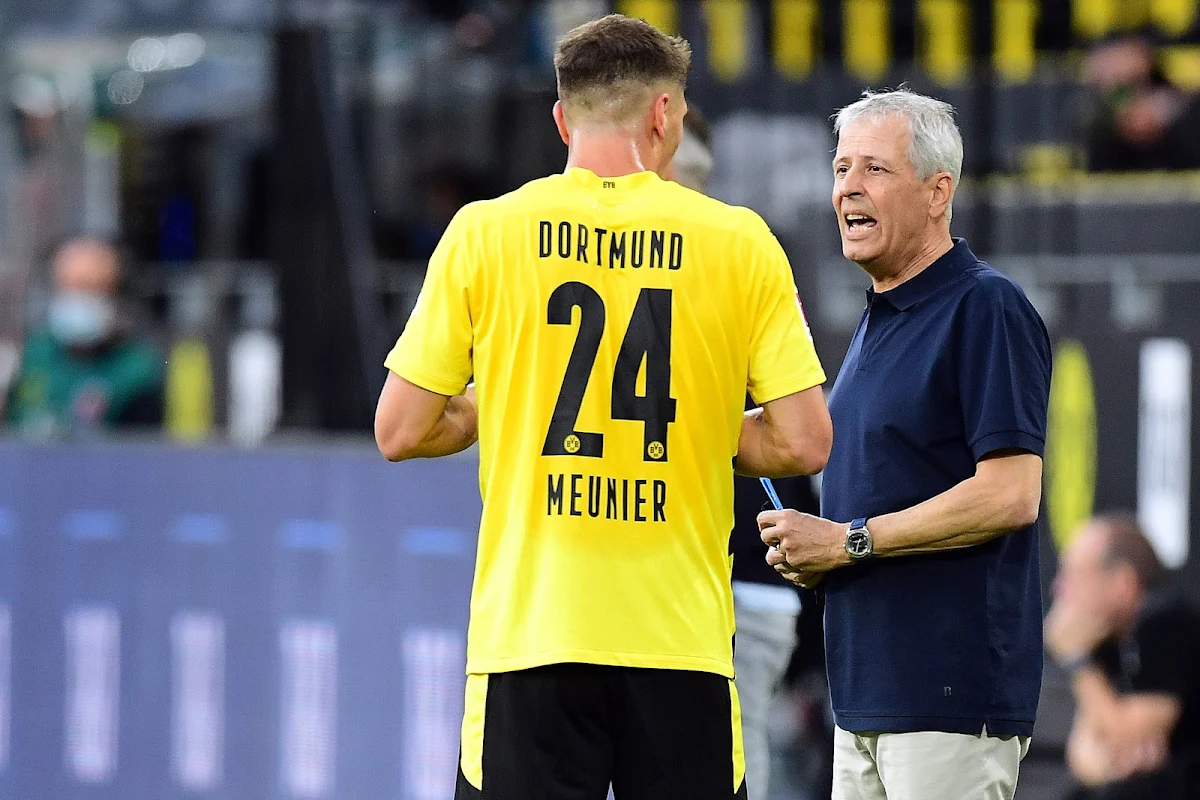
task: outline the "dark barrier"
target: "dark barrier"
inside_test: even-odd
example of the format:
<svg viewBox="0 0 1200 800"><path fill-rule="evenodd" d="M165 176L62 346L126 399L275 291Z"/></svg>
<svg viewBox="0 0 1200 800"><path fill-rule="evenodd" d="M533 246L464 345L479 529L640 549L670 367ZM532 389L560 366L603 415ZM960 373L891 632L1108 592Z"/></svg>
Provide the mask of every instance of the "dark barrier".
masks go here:
<svg viewBox="0 0 1200 800"><path fill-rule="evenodd" d="M452 794L465 655L465 633L479 503L475 459L392 465L364 449L251 451L114 444L77 447L0 446L0 766L0 796L18 798L389 798L443 800Z"/></svg>

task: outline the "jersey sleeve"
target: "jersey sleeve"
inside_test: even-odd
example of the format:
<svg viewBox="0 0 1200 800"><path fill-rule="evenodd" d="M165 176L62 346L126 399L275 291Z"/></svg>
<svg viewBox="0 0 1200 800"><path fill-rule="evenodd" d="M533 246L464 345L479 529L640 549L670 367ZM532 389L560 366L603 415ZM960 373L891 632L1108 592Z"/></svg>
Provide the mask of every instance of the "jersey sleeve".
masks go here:
<svg viewBox="0 0 1200 800"><path fill-rule="evenodd" d="M760 220L763 231L756 241L758 267L756 271L757 299L753 314L747 387L754 401L759 405L823 384L826 377L815 350L812 338L794 282L788 258L774 236Z"/></svg>
<svg viewBox="0 0 1200 800"><path fill-rule="evenodd" d="M448 396L460 394L473 374L473 324L470 302L470 282L474 269L470 229L465 208L451 222L430 259L421 291L404 331L384 362L387 368L410 382L429 391Z"/></svg>

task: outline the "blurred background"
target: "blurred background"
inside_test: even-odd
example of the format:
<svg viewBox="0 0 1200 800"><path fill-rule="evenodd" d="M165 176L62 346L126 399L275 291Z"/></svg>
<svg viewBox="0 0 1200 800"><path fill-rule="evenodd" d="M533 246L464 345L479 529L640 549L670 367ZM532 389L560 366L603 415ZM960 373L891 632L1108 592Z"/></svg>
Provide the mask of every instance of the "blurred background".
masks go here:
<svg viewBox="0 0 1200 800"><path fill-rule="evenodd" d="M967 151L953 232L1023 285L1049 325L1056 347L1044 513L1044 581L1050 586L1058 549L1093 510L1135 509L1180 589L1200 601L1192 462L1193 347L1200 346L1200 0L355 0L11 0L0 5L0 684L0 798L382 798L444 800L452 797L478 491L474 456L391 466L374 452L369 431L385 353L403 328L434 245L457 208L562 169L566 154L552 123L554 41L570 27L616 8L689 38L696 54L688 99L710 119L716 168L710 192L761 212L787 248L826 369L834 375L863 307L864 274L842 258L830 205L830 114L868 88L907 84L955 104ZM773 723L776 798L815 798L830 756L818 630L807 630ZM1022 800L1062 797L1070 784L1062 752L1073 709L1065 678L1048 664L1038 735L1022 772Z"/></svg>

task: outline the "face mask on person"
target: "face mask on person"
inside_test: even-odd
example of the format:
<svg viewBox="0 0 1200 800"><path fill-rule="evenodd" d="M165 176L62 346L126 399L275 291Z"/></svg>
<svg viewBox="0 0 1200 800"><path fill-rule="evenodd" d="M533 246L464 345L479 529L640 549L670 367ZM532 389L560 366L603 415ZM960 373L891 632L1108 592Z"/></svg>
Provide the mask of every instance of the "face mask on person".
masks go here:
<svg viewBox="0 0 1200 800"><path fill-rule="evenodd" d="M56 294L51 300L49 310L49 326L54 336L67 346L93 346L103 341L111 330L115 312L113 301L105 296L83 292L67 291Z"/></svg>

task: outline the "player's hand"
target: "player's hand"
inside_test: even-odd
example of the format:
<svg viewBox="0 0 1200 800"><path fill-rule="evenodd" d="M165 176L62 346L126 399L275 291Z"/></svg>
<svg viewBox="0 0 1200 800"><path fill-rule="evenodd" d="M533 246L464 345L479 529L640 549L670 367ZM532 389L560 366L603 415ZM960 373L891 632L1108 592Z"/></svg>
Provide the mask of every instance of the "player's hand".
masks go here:
<svg viewBox="0 0 1200 800"><path fill-rule="evenodd" d="M768 562L773 566L784 565L789 571L807 574L823 573L848 564L850 560L844 546L848 526L789 509L779 511L771 510L760 513L757 518L763 542L776 549L768 553Z"/></svg>

